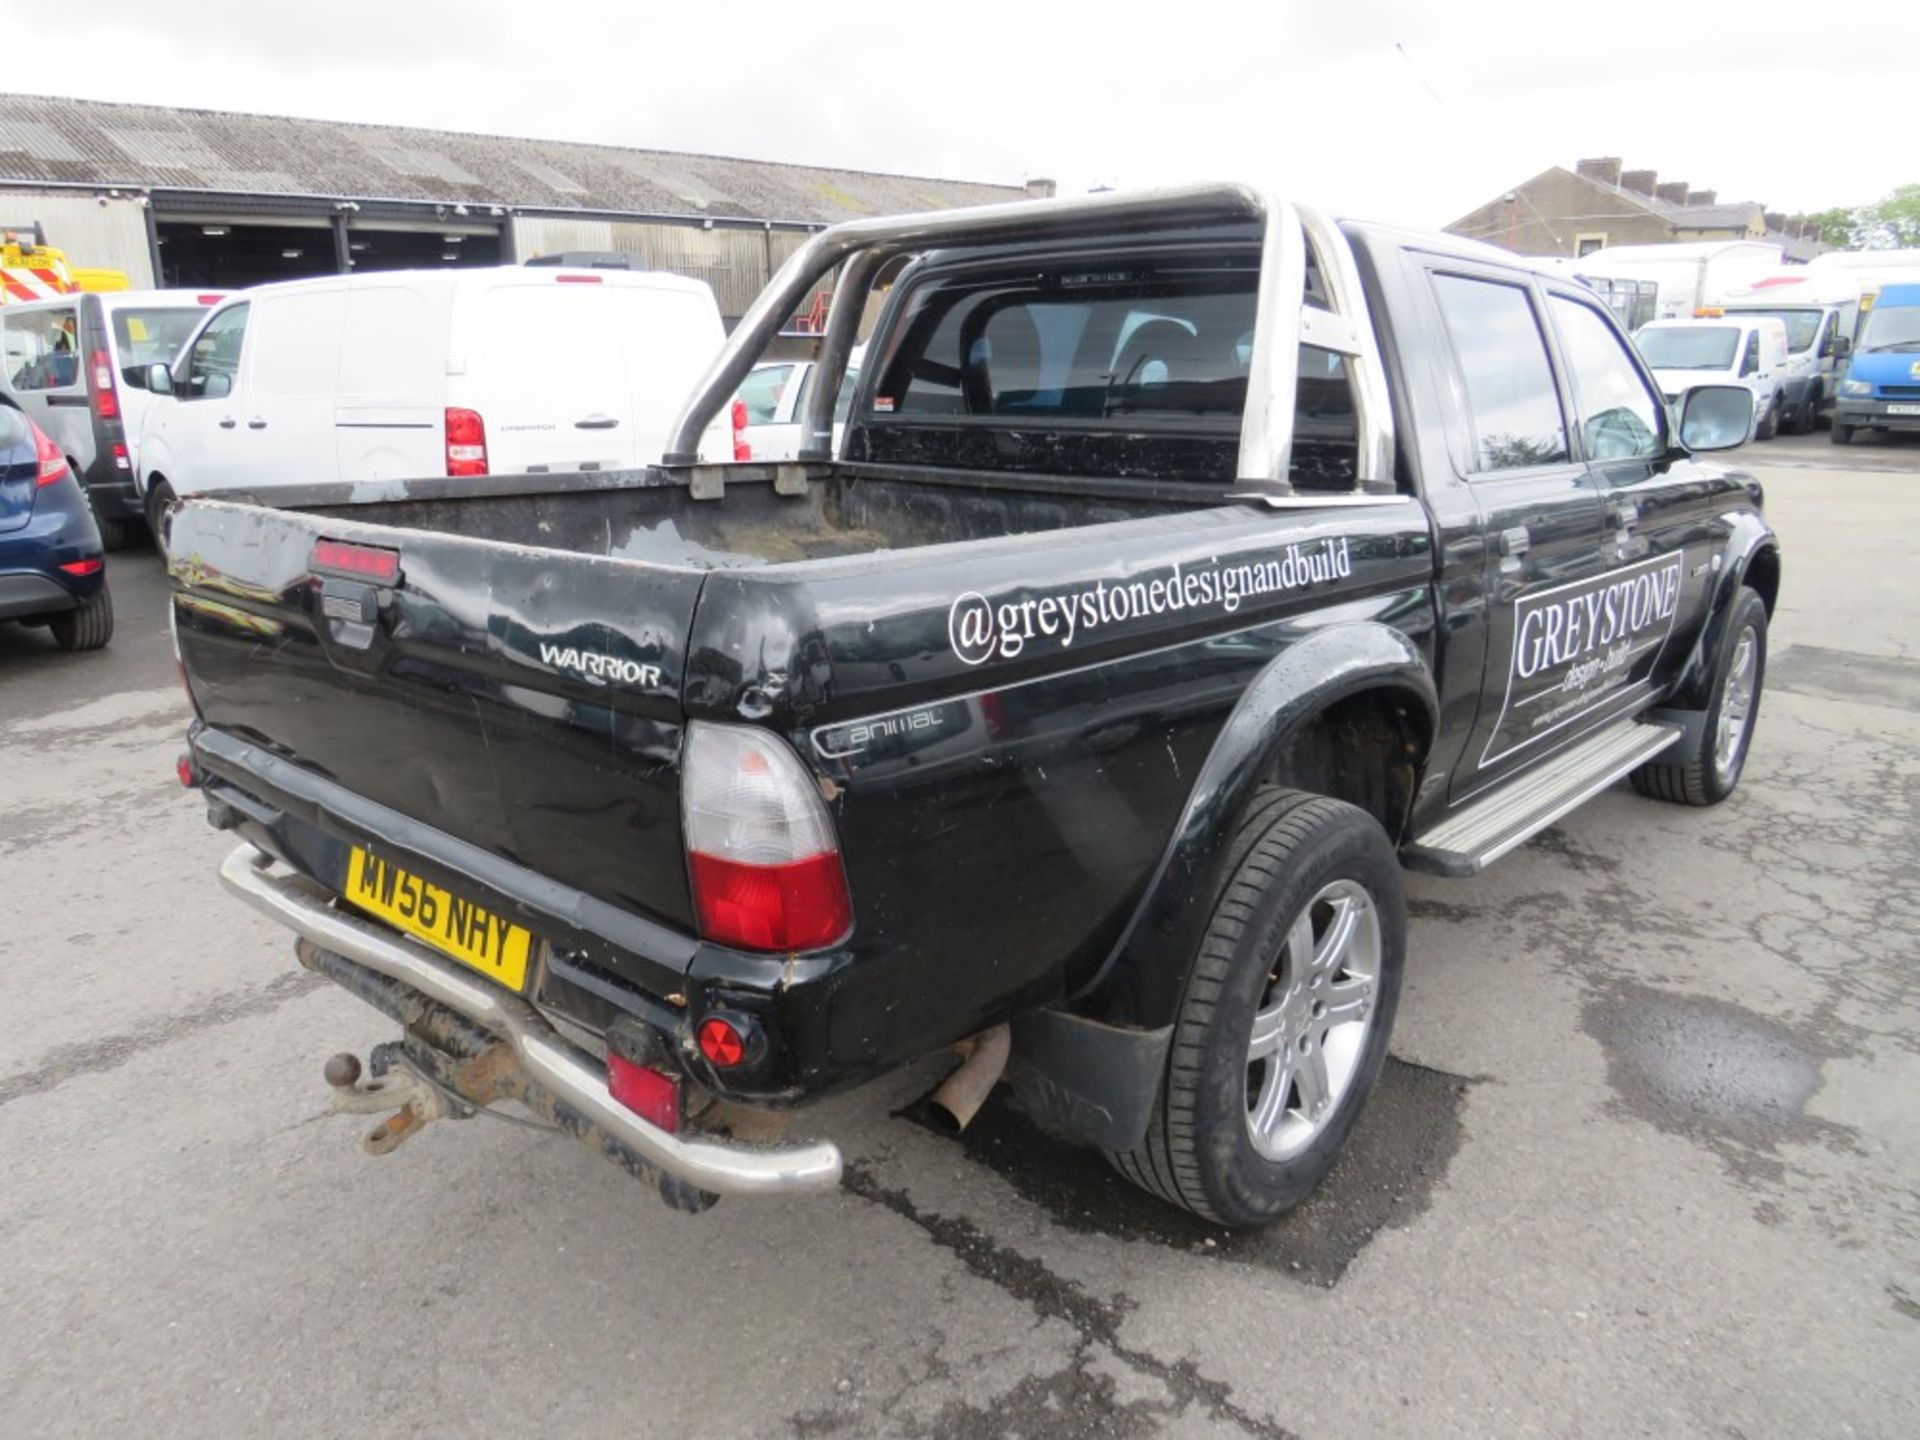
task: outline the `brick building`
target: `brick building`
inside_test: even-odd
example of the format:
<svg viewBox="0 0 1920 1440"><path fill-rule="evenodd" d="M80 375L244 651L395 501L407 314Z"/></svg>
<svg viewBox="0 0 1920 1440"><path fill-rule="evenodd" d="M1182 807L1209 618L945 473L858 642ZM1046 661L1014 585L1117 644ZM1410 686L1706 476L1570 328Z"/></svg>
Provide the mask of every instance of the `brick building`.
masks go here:
<svg viewBox="0 0 1920 1440"><path fill-rule="evenodd" d="M1801 217L1772 212L1756 201L1721 202L1713 189L1694 189L1685 181L1662 181L1652 169L1625 170L1619 157L1580 159L1573 170L1553 166L1446 226L1448 232L1485 241L1522 254L1578 256L1609 245L1748 239L1781 245L1788 261L1804 261L1828 248L1820 242L1819 227Z"/></svg>

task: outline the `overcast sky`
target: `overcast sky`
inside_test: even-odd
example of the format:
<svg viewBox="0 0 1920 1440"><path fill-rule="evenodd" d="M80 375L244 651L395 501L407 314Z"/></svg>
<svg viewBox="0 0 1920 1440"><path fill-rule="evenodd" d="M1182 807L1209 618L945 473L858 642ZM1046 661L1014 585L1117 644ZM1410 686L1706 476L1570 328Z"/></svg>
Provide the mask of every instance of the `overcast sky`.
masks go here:
<svg viewBox="0 0 1920 1440"><path fill-rule="evenodd" d="M12 65L0 87L55 94L630 145L1013 183L1035 174L1057 178L1064 189L1214 178L1252 178L1349 214L1438 226L1546 167L1597 154L1789 212L1871 200L1920 176L1920 0L1856 0L1816 7L1802 1L1322 0L1230 5L1207 0L858 6L733 0L484 4L337 0L319 6L91 0L58 8L59 43L38 71Z"/></svg>

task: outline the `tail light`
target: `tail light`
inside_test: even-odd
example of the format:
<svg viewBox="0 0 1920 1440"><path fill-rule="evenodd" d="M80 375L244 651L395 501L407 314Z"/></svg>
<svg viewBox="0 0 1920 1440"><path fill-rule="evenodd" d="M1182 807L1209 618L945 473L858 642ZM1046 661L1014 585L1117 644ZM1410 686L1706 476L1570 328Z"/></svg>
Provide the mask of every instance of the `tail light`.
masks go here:
<svg viewBox="0 0 1920 1440"><path fill-rule="evenodd" d="M117 469L123 471L130 471L130 457L126 446L123 442L115 441L111 443L111 452L114 463Z"/></svg>
<svg viewBox="0 0 1920 1440"><path fill-rule="evenodd" d="M732 402L730 414L733 442L733 457L736 462L752 460L751 447L746 437L748 422L748 409L744 400L736 399Z"/></svg>
<svg viewBox="0 0 1920 1440"><path fill-rule="evenodd" d="M36 489L53 485L69 472L68 464L58 448L35 424L32 428L35 442L37 466Z"/></svg>
<svg viewBox="0 0 1920 1440"><path fill-rule="evenodd" d="M484 423L480 414L470 409L448 407L445 411L445 442L446 474L451 477L464 476L483 476L489 473Z"/></svg>
<svg viewBox="0 0 1920 1440"><path fill-rule="evenodd" d="M101 573L104 569L104 559L100 557L88 557L76 561L61 563L58 567L62 572L77 578L82 578Z"/></svg>
<svg viewBox="0 0 1920 1440"><path fill-rule="evenodd" d="M102 420L120 419L121 411L111 359L106 350L94 350L89 358L90 395L95 416Z"/></svg>
<svg viewBox="0 0 1920 1440"><path fill-rule="evenodd" d="M750 950L781 952L820 948L844 938L852 925L852 912L836 835L818 789L796 755L775 736L751 728L694 722L689 726L682 785L689 872L701 933L710 940Z"/></svg>

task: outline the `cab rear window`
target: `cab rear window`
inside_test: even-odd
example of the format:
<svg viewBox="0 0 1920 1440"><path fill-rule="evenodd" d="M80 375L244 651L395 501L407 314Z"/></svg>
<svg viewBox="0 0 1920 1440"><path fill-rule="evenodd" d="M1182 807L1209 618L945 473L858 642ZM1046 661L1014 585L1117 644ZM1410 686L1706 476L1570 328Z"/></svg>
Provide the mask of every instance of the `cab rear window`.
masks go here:
<svg viewBox="0 0 1920 1440"><path fill-rule="evenodd" d="M978 468L1045 469L1059 473L1232 482L1248 389L1258 276L1255 257L1218 256L931 276L907 296L893 329L897 337L864 408L857 450L862 458ZM1343 487L1352 483L1358 426L1344 357L1303 345L1296 405L1295 483Z"/></svg>

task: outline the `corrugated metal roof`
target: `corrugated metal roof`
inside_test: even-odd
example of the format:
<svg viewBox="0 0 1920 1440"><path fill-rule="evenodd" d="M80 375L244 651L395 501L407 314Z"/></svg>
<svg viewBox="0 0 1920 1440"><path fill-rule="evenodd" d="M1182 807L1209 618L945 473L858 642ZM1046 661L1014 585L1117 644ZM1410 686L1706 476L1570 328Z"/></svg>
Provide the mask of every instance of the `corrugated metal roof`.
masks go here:
<svg viewBox="0 0 1920 1440"><path fill-rule="evenodd" d="M22 95L0 95L0 180L76 182L153 189L196 189L353 198L501 204L523 208L588 209L638 214L695 213L724 217L818 222L1015 198L1025 192L1015 187L596 145Z"/></svg>

